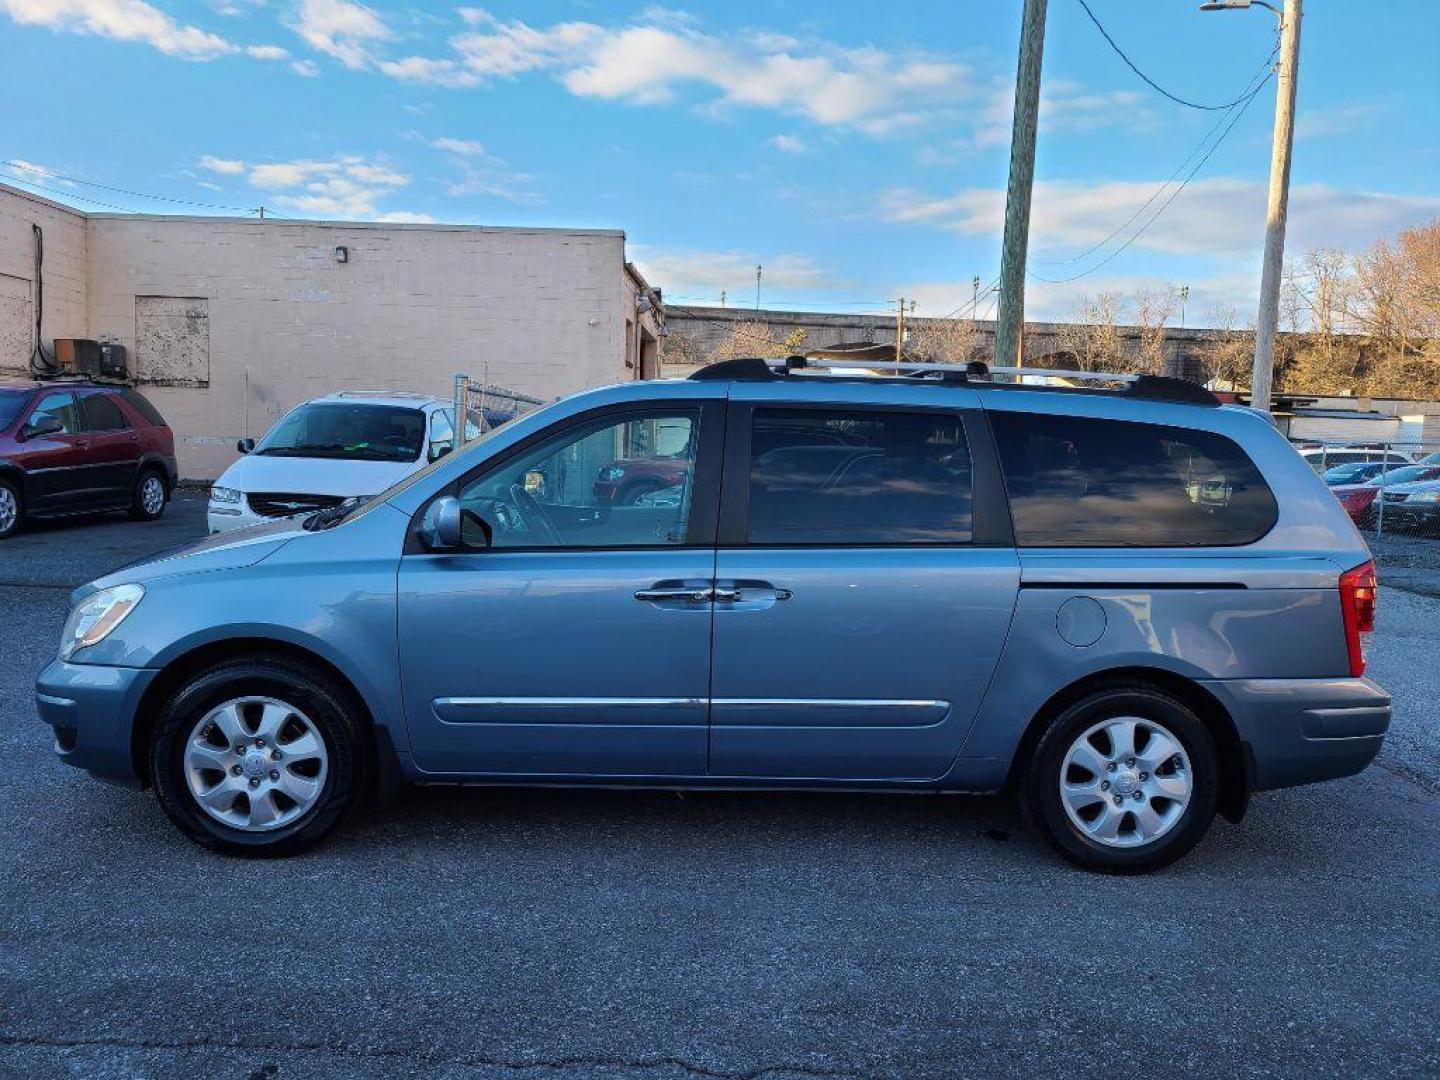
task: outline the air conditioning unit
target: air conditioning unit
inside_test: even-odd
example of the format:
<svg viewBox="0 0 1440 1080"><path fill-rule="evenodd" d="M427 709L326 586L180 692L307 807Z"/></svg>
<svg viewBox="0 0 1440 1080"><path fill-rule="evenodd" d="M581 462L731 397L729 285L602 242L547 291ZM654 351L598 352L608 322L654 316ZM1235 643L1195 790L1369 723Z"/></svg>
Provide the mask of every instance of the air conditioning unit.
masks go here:
<svg viewBox="0 0 1440 1080"><path fill-rule="evenodd" d="M53 351L56 362L60 369L66 373L78 375L100 375L102 370L102 347L98 341L86 339L55 338L53 345Z"/></svg>
<svg viewBox="0 0 1440 1080"><path fill-rule="evenodd" d="M118 379L124 379L128 377L128 362L126 345L116 343L106 342L100 344L100 374L106 377Z"/></svg>

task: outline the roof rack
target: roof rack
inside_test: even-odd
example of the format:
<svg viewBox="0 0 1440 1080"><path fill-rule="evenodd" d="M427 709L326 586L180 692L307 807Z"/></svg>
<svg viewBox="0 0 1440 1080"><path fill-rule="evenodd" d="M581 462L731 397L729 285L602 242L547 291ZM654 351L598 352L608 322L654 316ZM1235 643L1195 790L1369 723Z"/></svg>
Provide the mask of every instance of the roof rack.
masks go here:
<svg viewBox="0 0 1440 1080"><path fill-rule="evenodd" d="M376 389L378 390L353 390L339 391L330 396L341 398L362 398L385 397L412 399L427 399L433 396L413 391L403 390Z"/></svg>
<svg viewBox="0 0 1440 1080"><path fill-rule="evenodd" d="M1179 378L1136 373L1089 372L1028 367L990 366L979 360L961 365L913 361L854 361L791 356L780 359L739 358L713 363L694 372L689 378L702 381L725 380L762 381L781 379L801 371L816 369L841 370L835 377L875 378L874 371L895 372L895 381L926 379L948 383L963 383L977 389L990 388L1013 390L1088 390L1081 387L1060 387L1022 382L1023 378L1035 377L1058 378L1078 382L1121 383L1121 394L1138 399L1217 406L1222 403L1213 393L1198 384ZM994 382L993 375L1015 376L1016 382Z"/></svg>

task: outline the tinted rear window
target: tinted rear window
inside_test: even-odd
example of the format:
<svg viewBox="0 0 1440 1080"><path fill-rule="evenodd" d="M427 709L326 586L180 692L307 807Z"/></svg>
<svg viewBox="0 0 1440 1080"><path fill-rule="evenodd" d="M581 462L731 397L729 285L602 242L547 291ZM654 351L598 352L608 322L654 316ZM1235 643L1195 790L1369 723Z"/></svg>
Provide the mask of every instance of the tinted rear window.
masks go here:
<svg viewBox="0 0 1440 1080"><path fill-rule="evenodd" d="M1276 500L1252 461L1234 441L1215 433L1161 425L1053 415L991 412L1019 546L1092 547L1238 546L1258 540L1274 526L1277 516Z"/></svg>
<svg viewBox="0 0 1440 1080"><path fill-rule="evenodd" d="M113 399L112 395L104 393L92 393L82 397L83 407L87 429L91 431L106 431L127 429L129 425L119 407Z"/></svg>
<svg viewBox="0 0 1440 1080"><path fill-rule="evenodd" d="M954 413L881 412L757 409L752 430L748 539L751 544L949 544L971 542L972 483L970 459L960 417Z"/></svg>
<svg viewBox="0 0 1440 1080"><path fill-rule="evenodd" d="M166 426L166 423L158 410L142 394L135 390L128 388L122 391L122 395L127 404L142 416L150 423L157 426Z"/></svg>

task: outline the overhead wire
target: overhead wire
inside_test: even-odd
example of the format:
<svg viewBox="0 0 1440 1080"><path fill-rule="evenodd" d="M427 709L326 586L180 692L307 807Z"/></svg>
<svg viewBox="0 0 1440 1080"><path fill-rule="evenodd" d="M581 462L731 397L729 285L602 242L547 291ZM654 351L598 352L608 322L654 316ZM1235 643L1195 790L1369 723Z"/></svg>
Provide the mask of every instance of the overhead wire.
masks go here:
<svg viewBox="0 0 1440 1080"><path fill-rule="evenodd" d="M1163 96L1183 106L1204 111L1226 111L1246 100L1243 94L1233 101L1222 104L1206 104L1194 102L1181 97L1162 87L1137 66L1118 44L1106 29L1085 0L1076 0L1109 45L1129 68L1144 82Z"/></svg>
<svg viewBox="0 0 1440 1080"><path fill-rule="evenodd" d="M231 211L248 215L257 213L257 208L217 204L143 192L103 184L63 174L24 162L0 159L0 164L13 172L0 174L25 185L123 212L137 212L130 208L107 202L75 192L42 184L31 178L30 174L35 174L56 180L147 200L207 209ZM266 208L265 216L286 217Z"/></svg>

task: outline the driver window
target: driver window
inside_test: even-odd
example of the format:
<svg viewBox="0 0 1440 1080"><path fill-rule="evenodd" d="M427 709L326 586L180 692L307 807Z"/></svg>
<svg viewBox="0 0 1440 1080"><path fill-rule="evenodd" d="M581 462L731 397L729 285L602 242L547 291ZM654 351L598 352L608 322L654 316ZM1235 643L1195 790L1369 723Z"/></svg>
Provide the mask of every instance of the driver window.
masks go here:
<svg viewBox="0 0 1440 1080"><path fill-rule="evenodd" d="M465 484L460 493L463 538L468 545L498 548L645 547L683 544L689 520L700 410L677 409L596 421L535 446Z"/></svg>

